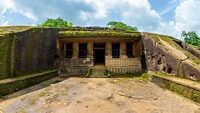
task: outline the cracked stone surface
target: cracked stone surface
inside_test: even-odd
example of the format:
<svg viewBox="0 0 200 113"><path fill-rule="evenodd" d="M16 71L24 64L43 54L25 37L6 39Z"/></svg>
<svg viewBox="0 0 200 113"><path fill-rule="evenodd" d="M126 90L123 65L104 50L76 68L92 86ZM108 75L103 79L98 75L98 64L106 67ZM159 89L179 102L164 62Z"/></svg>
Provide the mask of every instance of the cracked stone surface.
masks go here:
<svg viewBox="0 0 200 113"><path fill-rule="evenodd" d="M200 113L200 105L176 94L169 91L161 88L153 83L147 83L142 81L138 78L78 78L72 77L58 83L50 85L50 86L37 91L26 94L19 97L4 101L0 103L0 113L61 113Z"/></svg>

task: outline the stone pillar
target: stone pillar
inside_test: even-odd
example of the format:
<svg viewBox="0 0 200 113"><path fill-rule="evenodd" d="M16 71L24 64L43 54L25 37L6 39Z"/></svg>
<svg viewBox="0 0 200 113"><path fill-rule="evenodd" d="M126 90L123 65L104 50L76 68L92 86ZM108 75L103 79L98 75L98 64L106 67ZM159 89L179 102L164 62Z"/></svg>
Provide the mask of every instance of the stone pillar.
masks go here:
<svg viewBox="0 0 200 113"><path fill-rule="evenodd" d="M78 46L79 43L78 42L74 42L73 45L73 57L71 58L76 59L79 57L79 44Z"/></svg>
<svg viewBox="0 0 200 113"><path fill-rule="evenodd" d="M126 49L126 42L120 42L120 58L127 58Z"/></svg>
<svg viewBox="0 0 200 113"><path fill-rule="evenodd" d="M87 52L88 50L87 54L88 59L89 58L93 58L93 42L88 42L87 47Z"/></svg>
<svg viewBox="0 0 200 113"><path fill-rule="evenodd" d="M136 45L135 47L136 43L134 42L133 41L132 48L132 52L134 57L136 57L136 53L135 55L136 49L135 51L136 47L135 49Z"/></svg>
<svg viewBox="0 0 200 113"><path fill-rule="evenodd" d="M64 42L64 53L63 54L66 59L66 42Z"/></svg>
<svg viewBox="0 0 200 113"><path fill-rule="evenodd" d="M56 51L56 55L60 55L60 43L61 43L57 38L56 41L56 46L57 50Z"/></svg>
<svg viewBox="0 0 200 113"><path fill-rule="evenodd" d="M104 58L112 58L112 43L110 42L106 42L106 53L105 51L106 55L105 53L106 57Z"/></svg>
<svg viewBox="0 0 200 113"><path fill-rule="evenodd" d="M134 50L135 56L136 57L140 57L142 54L142 46L141 41L136 41L134 44L134 48L135 52Z"/></svg>
<svg viewBox="0 0 200 113"><path fill-rule="evenodd" d="M60 41L59 43L61 44L59 44L60 48L60 58L64 58L65 57L64 54L65 50L64 52L64 41Z"/></svg>

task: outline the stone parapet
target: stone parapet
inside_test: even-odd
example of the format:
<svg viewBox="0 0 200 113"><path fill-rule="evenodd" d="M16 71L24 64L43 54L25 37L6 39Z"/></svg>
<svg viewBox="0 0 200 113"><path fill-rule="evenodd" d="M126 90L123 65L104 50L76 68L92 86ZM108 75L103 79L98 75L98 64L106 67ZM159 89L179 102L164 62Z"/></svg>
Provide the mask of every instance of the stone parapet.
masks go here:
<svg viewBox="0 0 200 113"><path fill-rule="evenodd" d="M105 65L109 71L110 71L115 74L128 74L141 73L142 71L141 61L140 58L113 58L109 59L106 59L106 61Z"/></svg>

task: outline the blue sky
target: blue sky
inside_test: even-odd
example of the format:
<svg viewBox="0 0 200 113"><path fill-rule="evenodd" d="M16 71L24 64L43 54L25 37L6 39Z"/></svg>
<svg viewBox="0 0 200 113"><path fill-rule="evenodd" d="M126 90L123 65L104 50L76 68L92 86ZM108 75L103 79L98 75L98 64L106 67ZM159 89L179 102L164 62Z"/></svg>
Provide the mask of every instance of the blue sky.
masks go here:
<svg viewBox="0 0 200 113"><path fill-rule="evenodd" d="M72 22L76 25L83 26L105 26L110 21L121 21L129 25L137 26L140 31L152 32L164 34L172 36L179 38L181 33L183 30L190 31L195 31L200 35L200 0L0 0L0 26L9 25L35 25L39 24L47 18L55 18L60 17Z"/></svg>

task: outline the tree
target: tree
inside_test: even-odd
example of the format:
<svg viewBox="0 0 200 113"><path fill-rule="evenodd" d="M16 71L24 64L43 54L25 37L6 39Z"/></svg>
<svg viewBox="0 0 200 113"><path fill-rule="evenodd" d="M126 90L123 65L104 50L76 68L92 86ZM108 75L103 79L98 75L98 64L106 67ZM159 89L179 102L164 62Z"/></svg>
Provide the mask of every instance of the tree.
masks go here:
<svg viewBox="0 0 200 113"><path fill-rule="evenodd" d="M113 29L113 28L116 29L120 29L124 30L128 32L132 32L137 31L137 27L129 26L122 22L120 22L112 21L108 23L107 26Z"/></svg>
<svg viewBox="0 0 200 113"><path fill-rule="evenodd" d="M66 21L65 20L61 18L53 19L48 18L48 19L44 22L39 26L46 27L63 27L63 28L67 27L71 27L74 25L70 22Z"/></svg>
<svg viewBox="0 0 200 113"><path fill-rule="evenodd" d="M190 44L196 46L200 48L200 38L196 33L195 31L190 32L182 31L181 37L183 37L185 42L185 43Z"/></svg>

